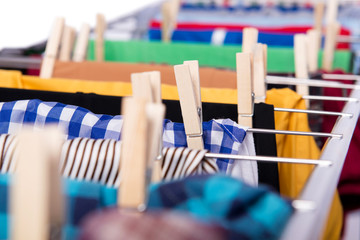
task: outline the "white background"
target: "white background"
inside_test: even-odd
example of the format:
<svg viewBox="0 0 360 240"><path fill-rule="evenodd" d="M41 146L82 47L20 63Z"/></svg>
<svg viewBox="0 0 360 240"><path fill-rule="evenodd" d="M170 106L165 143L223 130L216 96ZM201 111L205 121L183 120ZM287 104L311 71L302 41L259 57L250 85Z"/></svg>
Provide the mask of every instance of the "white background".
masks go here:
<svg viewBox="0 0 360 240"><path fill-rule="evenodd" d="M96 13L101 13L105 15L106 21L110 21L117 18L128 14L142 7L157 1L153 0L0 0L0 7L1 11L0 18L0 50L4 47L26 47L40 42L46 39L50 33L53 22L56 17L61 16L65 18L65 23L79 30L82 23L88 23L91 27L95 26Z"/></svg>

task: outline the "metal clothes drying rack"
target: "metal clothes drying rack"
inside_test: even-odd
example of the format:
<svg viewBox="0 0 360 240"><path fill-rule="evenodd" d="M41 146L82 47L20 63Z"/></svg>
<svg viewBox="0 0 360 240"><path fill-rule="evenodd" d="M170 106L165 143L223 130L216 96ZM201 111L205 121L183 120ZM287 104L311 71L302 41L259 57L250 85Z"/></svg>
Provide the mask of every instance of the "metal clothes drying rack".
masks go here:
<svg viewBox="0 0 360 240"><path fill-rule="evenodd" d="M286 240L290 239L294 240L315 239L319 239L324 228L333 198L350 143L360 112L360 101L348 101L342 112L353 114L351 118L342 116L338 118L332 131L335 134L342 134L342 138L329 138L324 147L319 161L326 160L332 161L332 166L316 166L307 182L305 187L298 199L315 207L309 210L303 210L299 209L294 212L289 221L282 235L281 239ZM360 82L356 82L350 97L360 99Z"/></svg>

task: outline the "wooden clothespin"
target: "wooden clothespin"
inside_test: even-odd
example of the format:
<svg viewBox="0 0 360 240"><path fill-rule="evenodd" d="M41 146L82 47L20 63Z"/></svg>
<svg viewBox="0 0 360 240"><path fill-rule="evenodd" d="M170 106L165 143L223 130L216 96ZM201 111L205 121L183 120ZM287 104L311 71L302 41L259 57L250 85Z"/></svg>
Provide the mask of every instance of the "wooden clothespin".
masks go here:
<svg viewBox="0 0 360 240"><path fill-rule="evenodd" d="M337 40L336 39L338 34L340 30L340 24L337 22L327 23L326 30L325 40L324 51L323 55L322 68L326 71L330 71L332 70L334 57L336 45Z"/></svg>
<svg viewBox="0 0 360 240"><path fill-rule="evenodd" d="M336 39L340 29L340 25L337 21L338 7L338 0L329 0L327 1L326 18L326 29L325 40L323 58L322 66L325 71L331 71L332 69L333 62L336 45L337 40Z"/></svg>
<svg viewBox="0 0 360 240"><path fill-rule="evenodd" d="M131 74L131 79L133 96L136 97L144 98L147 102L154 102L153 95L152 91L151 86L150 78L148 74L138 73L135 73Z"/></svg>
<svg viewBox="0 0 360 240"><path fill-rule="evenodd" d="M143 98L134 97L130 98L125 98L123 102L123 107L124 123L122 131L122 148L120 160L121 178L121 184L118 199L118 205L123 208L132 209L139 211L145 210L145 206L147 194L147 187L149 180L146 176L150 176L151 170L155 159L158 154L159 144L159 136L162 132L162 123L165 112L165 106L162 104L149 103Z"/></svg>
<svg viewBox="0 0 360 240"><path fill-rule="evenodd" d="M135 97L140 97L145 98L148 102L157 103L161 103L161 79L160 72L158 71L153 71L149 72L135 73L131 74L132 89L134 98Z"/></svg>
<svg viewBox="0 0 360 240"><path fill-rule="evenodd" d="M186 64L178 65L174 66L175 77L176 79L180 102L183 120L187 137L188 148L199 149L204 149L204 145L202 137L202 111L200 95L200 89L197 87L201 84L194 84L191 75L195 76L199 73L190 73L191 69L197 69L194 67L188 67L196 62L186 62Z"/></svg>
<svg viewBox="0 0 360 240"><path fill-rule="evenodd" d="M59 60L62 61L70 61L71 57L71 55L74 45L76 34L75 29L69 26L65 26L64 31L61 42L61 46Z"/></svg>
<svg viewBox="0 0 360 240"><path fill-rule="evenodd" d="M184 61L183 64L189 66L190 73L191 77L192 84L195 96L196 105L199 111L199 115L202 120L202 112L201 93L200 80L199 69L199 65L197 60L192 60L190 61Z"/></svg>
<svg viewBox="0 0 360 240"><path fill-rule="evenodd" d="M51 34L47 42L46 48L45 52L40 71L40 78L51 78L53 72L55 61L57 57L61 38L64 26L64 22L65 22L64 18L56 18L56 19L53 26Z"/></svg>
<svg viewBox="0 0 360 240"><path fill-rule="evenodd" d="M177 23L177 16L179 11L180 5L180 0L168 0L163 3L162 8L162 27L161 25L162 33L162 41L165 42L170 42L171 40L171 36L173 31L176 27Z"/></svg>
<svg viewBox="0 0 360 240"><path fill-rule="evenodd" d="M296 34L294 38L294 49L295 71L295 76L296 78L300 78L307 79L309 76L308 72L307 55L307 36L304 34ZM296 88L296 92L301 95L309 95L309 87L305 85L297 85ZM310 101L306 100L306 106L309 107L309 102Z"/></svg>
<svg viewBox="0 0 360 240"><path fill-rule="evenodd" d="M320 32L320 35L322 32L322 25L324 13L325 5L323 2L317 2L314 7L314 29Z"/></svg>
<svg viewBox="0 0 360 240"><path fill-rule="evenodd" d="M338 13L339 4L338 0L327 0L326 3L326 25L330 24L337 21L337 17Z"/></svg>
<svg viewBox="0 0 360 240"><path fill-rule="evenodd" d="M86 57L88 42L90 30L90 28L88 24L83 24L78 35L75 49L73 59L74 62L81 62L85 61Z"/></svg>
<svg viewBox="0 0 360 240"><path fill-rule="evenodd" d="M146 107L146 111L148 122L149 127L148 134L148 150L147 148L148 156L148 169L152 169L151 178L151 182L157 182L161 181L162 177L161 167L162 165L162 146L163 120L165 116L165 105L161 103L148 103Z"/></svg>
<svg viewBox="0 0 360 240"><path fill-rule="evenodd" d="M242 49L242 52L247 53L251 53L253 50L254 46L258 41L258 30L255 28L244 28L243 31Z"/></svg>
<svg viewBox="0 0 360 240"><path fill-rule="evenodd" d="M264 52L264 48L262 44L258 43L254 46L253 51L253 59L252 70L254 98L254 102L257 103L264 102L266 97L266 87L265 80L266 74L265 70L264 57L265 56Z"/></svg>
<svg viewBox="0 0 360 240"><path fill-rule="evenodd" d="M63 143L63 136L56 127L46 127L45 130L34 132L34 130L25 128L19 136L18 148L20 149L16 167L15 178L11 192L11 211L14 222L12 220L11 239L16 240L21 240L25 239L32 240L45 240L50 239L50 226L61 227L64 220L64 210L61 187L61 179L59 169L59 164L60 154Z"/></svg>
<svg viewBox="0 0 360 240"><path fill-rule="evenodd" d="M236 53L236 65L237 79L238 109L238 123L243 126L252 127L252 121L254 101L254 97L252 88L251 69L251 53Z"/></svg>
<svg viewBox="0 0 360 240"><path fill-rule="evenodd" d="M147 119L145 110L146 100L142 98L132 97L134 98L124 98L122 105L122 114L124 117L124 122L122 130L122 149L120 158L121 184L118 199L118 206L129 209L135 209L141 211L145 210L146 192L146 184L147 158L146 154L147 148L147 137L148 125L146 119Z"/></svg>
<svg viewBox="0 0 360 240"><path fill-rule="evenodd" d="M97 14L96 19L96 26L95 33L96 37L95 42L96 51L95 58L96 56L96 61L101 62L105 61L104 60L104 34L106 27L106 23L105 18L103 14Z"/></svg>
<svg viewBox="0 0 360 240"><path fill-rule="evenodd" d="M144 97L149 104L147 111L148 121L151 126L149 127L148 146L147 154L149 158L149 169L153 169L152 176L152 182L157 182L161 181L162 176L161 172L162 158L161 159L162 151L162 123L164 116L165 112L165 108L161 100L161 77L159 71L151 71L153 72L136 73L131 75L133 94L134 97Z"/></svg>
<svg viewBox="0 0 360 240"><path fill-rule="evenodd" d="M263 57L264 73L264 79L266 79L267 73L267 59L268 53L267 55L268 48L267 44L262 44L263 50ZM265 92L266 90L266 83L265 85Z"/></svg>
<svg viewBox="0 0 360 240"><path fill-rule="evenodd" d="M161 86L161 76L160 71L153 71L149 72L145 72L144 74L146 74L149 76L151 87L152 94L154 103L162 103Z"/></svg>
<svg viewBox="0 0 360 240"><path fill-rule="evenodd" d="M316 73L318 70L318 59L319 51L321 47L321 32L316 29L311 29L307 31L307 47L306 45L307 53L307 61L308 65L309 73Z"/></svg>

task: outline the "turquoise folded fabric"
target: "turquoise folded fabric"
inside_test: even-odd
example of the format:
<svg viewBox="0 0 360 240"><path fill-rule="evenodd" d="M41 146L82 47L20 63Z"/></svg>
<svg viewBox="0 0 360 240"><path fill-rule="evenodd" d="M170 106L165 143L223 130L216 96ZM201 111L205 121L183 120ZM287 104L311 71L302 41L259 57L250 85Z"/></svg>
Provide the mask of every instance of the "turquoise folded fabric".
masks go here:
<svg viewBox="0 0 360 240"><path fill-rule="evenodd" d="M277 239L280 235L293 211L289 201L270 191L265 187L254 188L247 185L238 180L221 175L209 175L198 177L190 177L182 180L154 185L149 188L149 195L148 210L170 210L188 212L199 221L208 222L218 225L227 230L229 239ZM64 239L76 239L81 231L79 227L86 217L92 212L115 206L117 201L117 189L94 183L64 179L63 183L66 206L66 219L62 231ZM7 175L0 175L0 239L9 239L9 204L8 200L11 177Z"/></svg>
<svg viewBox="0 0 360 240"><path fill-rule="evenodd" d="M198 176L190 177L181 180L168 183L163 183L150 187L150 192L148 206L148 210L157 210L170 209L189 213L196 218L205 222L219 225L228 231L228 239L279 239L284 228L293 210L289 201L285 200L278 195L261 186L257 188L251 187L233 178L221 175Z"/></svg>

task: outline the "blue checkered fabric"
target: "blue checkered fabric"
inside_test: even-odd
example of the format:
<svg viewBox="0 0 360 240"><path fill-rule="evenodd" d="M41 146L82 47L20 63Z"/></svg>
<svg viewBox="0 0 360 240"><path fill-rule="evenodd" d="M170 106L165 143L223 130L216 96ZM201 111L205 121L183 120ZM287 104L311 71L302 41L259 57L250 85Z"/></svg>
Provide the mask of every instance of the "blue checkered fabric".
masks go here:
<svg viewBox="0 0 360 240"><path fill-rule="evenodd" d="M157 184L150 187L148 206L148 210L171 210L187 212L200 221L216 224L227 230L229 239L278 239L293 211L290 202L264 187L251 187L238 180L222 175L203 175L185 178L181 180ZM64 180L64 193L66 201L66 217L65 224L62 229L62 238L67 240L77 239L80 233L80 226L85 217L93 211L99 211L107 207L116 206L117 190L96 183L68 180ZM0 175L0 239L9 239L9 204L8 200L10 181L10 175Z"/></svg>
<svg viewBox="0 0 360 240"><path fill-rule="evenodd" d="M86 109L71 105L67 105L55 102L45 102L35 99L33 100L24 100L0 103L0 134L4 133L15 134L19 131L24 124L31 124L36 129L40 129L46 124L57 124L59 128L64 129L68 139L72 139L78 137L84 137L98 139L110 139L119 140L123 121L122 116L119 115L115 116L95 114ZM229 119L222 119L218 120L213 120L203 123L203 137L205 149L213 153L218 153L239 154L241 144L244 139L246 134L245 130L236 123ZM186 137L183 123L175 123L165 119L164 124L163 137L164 147L187 147ZM235 160L218 159L217 164L221 172L226 172L229 167Z"/></svg>

